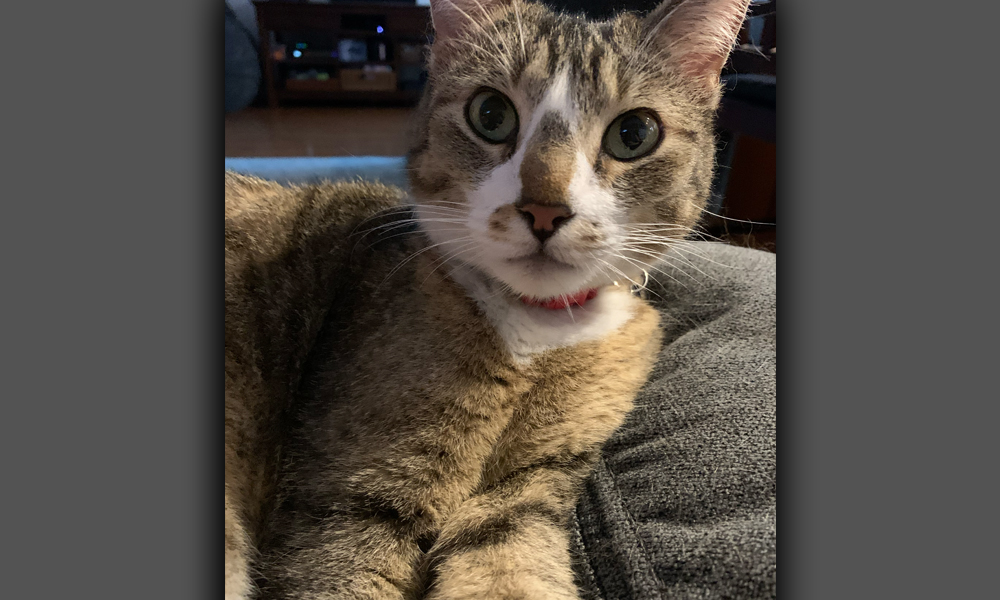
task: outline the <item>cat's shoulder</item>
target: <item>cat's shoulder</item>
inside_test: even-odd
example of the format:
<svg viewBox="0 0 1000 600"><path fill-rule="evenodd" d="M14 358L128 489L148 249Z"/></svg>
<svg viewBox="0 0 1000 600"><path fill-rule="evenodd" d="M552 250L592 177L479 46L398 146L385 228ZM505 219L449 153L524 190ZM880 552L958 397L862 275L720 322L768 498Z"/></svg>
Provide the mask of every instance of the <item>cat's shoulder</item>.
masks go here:
<svg viewBox="0 0 1000 600"><path fill-rule="evenodd" d="M300 223L313 220L322 221L347 222L357 218L366 218L385 210L400 206L405 202L406 194L402 189L376 182L354 181L323 182L307 184L282 184L253 176L227 171L225 175L225 208L227 221L249 218L279 219L292 217Z"/></svg>
<svg viewBox="0 0 1000 600"><path fill-rule="evenodd" d="M225 183L225 241L227 277L239 275L252 265L279 265L278 270L288 275L323 265L323 270L335 269L354 246L356 234L382 221L404 213L405 192L399 188L371 182L355 181L324 182L298 185L286 185L253 177L227 172Z"/></svg>

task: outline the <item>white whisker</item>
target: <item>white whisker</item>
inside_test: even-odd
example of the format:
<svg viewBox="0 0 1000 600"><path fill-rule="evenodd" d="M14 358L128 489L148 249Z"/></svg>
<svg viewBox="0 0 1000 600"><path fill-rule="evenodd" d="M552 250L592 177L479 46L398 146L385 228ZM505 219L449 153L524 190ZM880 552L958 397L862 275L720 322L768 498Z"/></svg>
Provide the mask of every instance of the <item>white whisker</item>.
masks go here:
<svg viewBox="0 0 1000 600"><path fill-rule="evenodd" d="M464 242L473 240L470 236L465 236L458 238L438 243L427 246L415 252L406 258L390 271L389 273L377 287L378 289L406 264L418 256L437 247L450 243Z"/></svg>

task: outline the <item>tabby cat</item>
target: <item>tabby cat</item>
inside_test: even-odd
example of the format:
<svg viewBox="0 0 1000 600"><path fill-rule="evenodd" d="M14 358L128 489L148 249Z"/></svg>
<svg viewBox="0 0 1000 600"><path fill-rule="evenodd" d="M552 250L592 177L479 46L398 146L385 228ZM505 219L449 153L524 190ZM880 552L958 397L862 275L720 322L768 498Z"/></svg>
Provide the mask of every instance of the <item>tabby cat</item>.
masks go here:
<svg viewBox="0 0 1000 600"><path fill-rule="evenodd" d="M582 484L607 437L620 425L656 359L661 343L658 313L629 289L696 224L709 192L714 162L713 118L720 98L719 74L746 14L748 0L668 0L644 18L628 13L602 23L562 14L525 0L431 0L435 38L429 55L429 77L409 158L410 195L383 185L357 182L287 187L250 177L226 173L226 292L225 416L226 598L577 599L566 528Z"/></svg>

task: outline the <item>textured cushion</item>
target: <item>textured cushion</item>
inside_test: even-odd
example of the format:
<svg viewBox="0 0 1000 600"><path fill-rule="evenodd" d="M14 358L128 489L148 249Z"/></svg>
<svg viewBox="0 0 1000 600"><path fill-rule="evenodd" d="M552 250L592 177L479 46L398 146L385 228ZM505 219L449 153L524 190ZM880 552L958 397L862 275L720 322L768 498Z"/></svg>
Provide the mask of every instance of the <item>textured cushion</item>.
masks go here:
<svg viewBox="0 0 1000 600"><path fill-rule="evenodd" d="M679 260L655 277L651 297L662 313L666 339L655 370L623 427L606 444L601 462L589 480L577 508L574 543L579 581L588 598L617 599L772 598L776 596L776 500L775 359L776 343L775 254L715 244L696 244L688 266Z"/></svg>

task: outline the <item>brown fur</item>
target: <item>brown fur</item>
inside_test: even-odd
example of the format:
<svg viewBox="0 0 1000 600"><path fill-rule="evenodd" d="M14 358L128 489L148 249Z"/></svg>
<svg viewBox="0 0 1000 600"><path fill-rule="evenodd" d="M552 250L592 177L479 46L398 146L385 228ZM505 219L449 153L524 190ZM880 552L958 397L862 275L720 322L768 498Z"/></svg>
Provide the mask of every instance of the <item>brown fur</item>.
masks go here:
<svg viewBox="0 0 1000 600"><path fill-rule="evenodd" d="M653 362L659 344L658 313L644 305L628 326L601 340L558 350L529 365L515 364L472 300L440 271L434 271L435 256L422 255L386 280L388 273L424 242L418 231L368 247L348 235L360 221L397 200L387 188L355 184L286 189L231 174L227 176L227 239L249 242L227 250L227 505L242 506L245 522L227 509L227 564L236 564L250 543L263 544L265 588L274 597L336 597L338 590L381 590L385 597L419 597L426 577L455 570L485 583L492 575L460 565L471 560L470 552L502 553L487 571L516 569L522 586L542 585L550 569L530 562L530 546L542 542L566 549L565 523L575 500L575 490L606 437L619 425ZM252 439L275 439L288 399L299 396L293 427L299 435L285 450L286 477L297 489L283 491L284 505L265 532L262 515L275 488L276 466ZM258 301L301 285L294 295L306 301L275 307ZM321 257L304 277L293 267ZM437 588L442 595L458 583L444 576ZM340 565L328 572L316 569L317 562ZM305 355L314 347L322 348L309 365ZM296 389L305 372L316 374ZM278 215L277 223L253 218Z"/></svg>
<svg viewBox="0 0 1000 600"><path fill-rule="evenodd" d="M399 190L375 184L344 183L289 187L226 173L226 481L226 600L261 595L268 598L477 599L578 597L569 563L567 526L579 488L609 435L623 420L655 360L660 344L659 314L643 301L631 300L627 321L598 338L548 349L527 359L513 353L481 303L453 278L447 248L433 247ZM441 211L463 203L470 191L525 143L531 160L522 163L523 202L568 205L573 149L586 148L595 174L632 222L662 222L683 231L694 225L707 195L712 169L712 117L719 91L687 72L713 59L687 57L683 45L660 44L652 22L628 14L608 23L588 23L518 0L485 0L478 30L464 21L444 21L431 58L431 76L410 158L411 186L418 202ZM556 70L568 64L583 128L572 131L557 119L548 119L533 139L488 146L468 132L462 112L465 101L482 86L522 92L519 102L538 103ZM668 134L654 154L626 163L611 160L598 149L607 124L619 111L639 107L657 110ZM499 241L525 225L511 203L489 215L486 235ZM563 229L585 250L608 237L599 222L575 219ZM726 4L734 13L745 0L689 0L695 6ZM649 37L660 50L643 55ZM627 294L609 285L600 294Z"/></svg>
<svg viewBox="0 0 1000 600"><path fill-rule="evenodd" d="M542 205L557 205L566 202L566 190L573 173L576 148L568 143L559 143L558 139L567 135L553 132L547 135L544 143L533 146L526 154L520 170L521 184L532 192L522 196L522 203L534 203ZM550 129L564 129L560 125L554 125ZM547 123L541 125L544 132Z"/></svg>
<svg viewBox="0 0 1000 600"><path fill-rule="evenodd" d="M227 597L243 597L243 589L249 589L249 565L262 536L262 524L274 501L278 471L278 454L285 415L300 382L304 363L334 296L337 265L345 260L348 249L343 247L350 223L399 203L400 191L383 186L339 184L311 190L291 189L258 179L226 173L225 396L226 579Z"/></svg>

